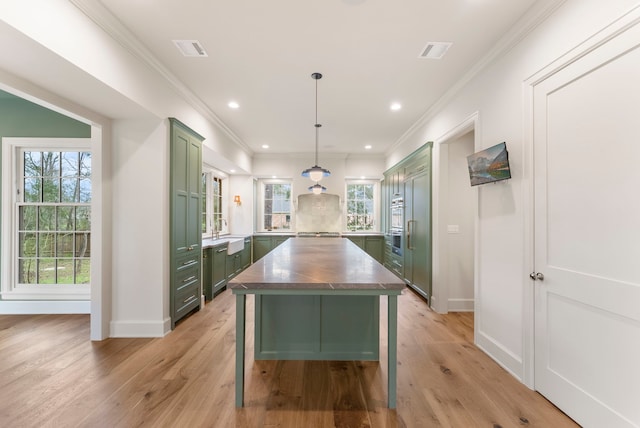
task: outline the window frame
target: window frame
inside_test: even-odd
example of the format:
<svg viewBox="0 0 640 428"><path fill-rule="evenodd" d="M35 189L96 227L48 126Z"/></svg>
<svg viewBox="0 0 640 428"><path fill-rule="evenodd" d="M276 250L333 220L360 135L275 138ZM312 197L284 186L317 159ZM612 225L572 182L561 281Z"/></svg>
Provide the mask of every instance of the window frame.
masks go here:
<svg viewBox="0 0 640 428"><path fill-rule="evenodd" d="M378 180L366 179L345 179L345 186L344 213L343 219L344 223L344 230L350 233L364 233L380 232L380 188L380 183ZM348 227L349 205L349 200L348 198L350 185L373 185L373 209L372 213L373 217L372 222L372 228L367 230L350 230Z"/></svg>
<svg viewBox="0 0 640 428"><path fill-rule="evenodd" d="M21 202L21 196L23 183L20 182L21 173L20 168L22 164L21 155L22 151L63 152L89 152L93 155L91 138L2 138L2 238L0 251L2 255L0 295L5 300L91 300L91 280L93 275L91 272L88 283L80 284L24 284L18 283L18 265L19 247L18 231L19 227L18 206ZM88 206L93 218L94 166L92 163L92 178L91 202L82 206ZM92 272L94 266L91 254L86 260ZM93 235L93 221L88 234Z"/></svg>
<svg viewBox="0 0 640 428"><path fill-rule="evenodd" d="M294 191L293 180L289 179L258 179L259 201L257 209L258 215L258 232L279 233L277 232L288 233L295 231L295 215L293 200ZM265 228L265 212L266 190L266 186L271 184L286 184L290 186L289 211L288 211L290 218L288 229L269 229Z"/></svg>
<svg viewBox="0 0 640 428"><path fill-rule="evenodd" d="M221 226L218 230L219 234L229 234L227 217L228 219L228 202L226 198L226 190L228 183L228 177L224 174L212 168L203 167L202 175L205 179L206 183L204 188L203 195L206 199L204 204L207 212L200 214L205 216L206 227L202 234L202 238L209 238L214 236L216 232L214 225L214 219L220 219ZM216 214L213 209L213 200L215 197L219 198L220 211ZM215 194L213 185L211 185L214 181L219 183L219 187L220 191L219 196Z"/></svg>

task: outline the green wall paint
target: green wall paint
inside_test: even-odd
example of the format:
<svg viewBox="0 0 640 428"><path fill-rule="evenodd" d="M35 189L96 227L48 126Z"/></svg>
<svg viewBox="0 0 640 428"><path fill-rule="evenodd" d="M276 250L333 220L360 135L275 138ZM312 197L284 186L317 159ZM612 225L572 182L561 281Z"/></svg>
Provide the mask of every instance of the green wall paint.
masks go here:
<svg viewBox="0 0 640 428"><path fill-rule="evenodd" d="M51 138L91 138L91 126L8 93L0 90L0 139L7 137L28 137ZM2 153L0 149L0 165L2 165ZM0 190L2 184L0 175ZM2 208L0 204L0 212Z"/></svg>

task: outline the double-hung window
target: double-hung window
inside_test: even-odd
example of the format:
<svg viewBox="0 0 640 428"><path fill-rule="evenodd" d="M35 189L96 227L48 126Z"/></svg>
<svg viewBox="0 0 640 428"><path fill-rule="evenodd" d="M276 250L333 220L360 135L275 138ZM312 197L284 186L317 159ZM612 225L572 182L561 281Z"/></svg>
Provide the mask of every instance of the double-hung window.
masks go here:
<svg viewBox="0 0 640 428"><path fill-rule="evenodd" d="M359 181L347 182L346 189L346 226L348 231L373 231L376 223L376 215L378 202L376 197L378 184L371 181Z"/></svg>
<svg viewBox="0 0 640 428"><path fill-rule="evenodd" d="M282 180L266 180L261 183L263 205L262 206L262 230L266 231L281 230L288 231L292 229L292 202L291 198L292 192L292 187L291 182Z"/></svg>
<svg viewBox="0 0 640 428"><path fill-rule="evenodd" d="M9 299L89 299L90 285L92 169L90 147L87 139L9 139L9 143L3 144L3 234L2 297Z"/></svg>
<svg viewBox="0 0 640 428"><path fill-rule="evenodd" d="M202 175L202 232L204 236L211 236L218 232L225 233L228 231L228 225L225 217L223 214L225 207L223 203L223 185L227 180L217 175L212 171L205 171Z"/></svg>

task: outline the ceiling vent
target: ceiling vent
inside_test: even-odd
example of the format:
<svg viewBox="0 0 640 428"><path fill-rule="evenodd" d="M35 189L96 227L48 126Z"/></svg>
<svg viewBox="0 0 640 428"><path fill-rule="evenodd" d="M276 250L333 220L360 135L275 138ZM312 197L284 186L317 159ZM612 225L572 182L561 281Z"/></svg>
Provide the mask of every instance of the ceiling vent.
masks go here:
<svg viewBox="0 0 640 428"><path fill-rule="evenodd" d="M445 54L449 48L453 44L449 42L429 42L421 52L418 58L435 59L441 59Z"/></svg>
<svg viewBox="0 0 640 428"><path fill-rule="evenodd" d="M199 41L195 40L173 40L173 42L183 55L187 57L207 57L207 54L202 46Z"/></svg>

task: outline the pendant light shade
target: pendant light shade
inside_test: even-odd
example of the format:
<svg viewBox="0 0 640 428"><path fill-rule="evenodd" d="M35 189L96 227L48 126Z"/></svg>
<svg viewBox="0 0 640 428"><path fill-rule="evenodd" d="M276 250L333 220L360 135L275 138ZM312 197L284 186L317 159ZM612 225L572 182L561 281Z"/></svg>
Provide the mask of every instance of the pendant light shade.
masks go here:
<svg viewBox="0 0 640 428"><path fill-rule="evenodd" d="M327 188L323 186L318 183L317 183L314 185L309 187L308 190L312 192L314 194L320 194L326 192Z"/></svg>
<svg viewBox="0 0 640 428"><path fill-rule="evenodd" d="M318 80L322 78L322 74L318 73L314 73L310 76L316 81L316 97L315 114L316 122L314 126L315 128L315 164L311 168L305 169L302 173L302 177L309 177L313 181L321 188L317 193L321 193L327 189L317 184L322 178L330 175L330 171L322 167L318 166L318 152L319 130L322 125L318 123L317 117L318 113L317 91ZM315 192L315 186L312 186L308 189Z"/></svg>

